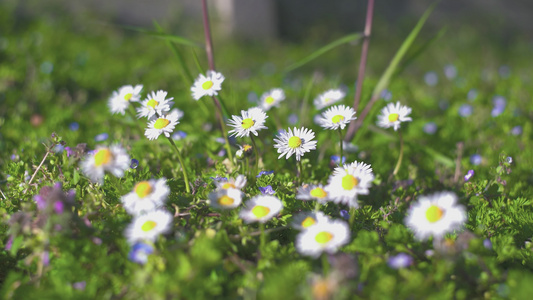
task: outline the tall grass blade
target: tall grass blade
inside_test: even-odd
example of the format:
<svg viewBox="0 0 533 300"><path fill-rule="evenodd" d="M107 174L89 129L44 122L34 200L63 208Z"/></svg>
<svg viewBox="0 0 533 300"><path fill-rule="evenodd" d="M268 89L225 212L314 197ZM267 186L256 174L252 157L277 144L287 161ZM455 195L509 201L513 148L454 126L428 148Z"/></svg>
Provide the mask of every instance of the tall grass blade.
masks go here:
<svg viewBox="0 0 533 300"><path fill-rule="evenodd" d="M285 68L284 72L289 72L303 66L304 65L317 58L327 52L335 48L336 47L349 42L362 39L363 35L360 33L355 33L343 37L339 39L334 41L329 44L322 47L301 60Z"/></svg>

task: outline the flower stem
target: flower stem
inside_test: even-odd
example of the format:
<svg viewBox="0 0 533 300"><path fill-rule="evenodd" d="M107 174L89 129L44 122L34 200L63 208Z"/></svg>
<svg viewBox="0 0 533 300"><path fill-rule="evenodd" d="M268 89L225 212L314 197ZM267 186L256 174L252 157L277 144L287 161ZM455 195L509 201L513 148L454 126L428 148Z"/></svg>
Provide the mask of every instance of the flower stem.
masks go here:
<svg viewBox="0 0 533 300"><path fill-rule="evenodd" d="M233 157L232 152L227 133L225 125L224 120L223 114L220 102L217 98L217 97L213 96L212 98L218 111L217 115L219 120L222 133L225 140L225 149L226 147L227 154L232 165L233 165Z"/></svg>
<svg viewBox="0 0 533 300"><path fill-rule="evenodd" d="M402 133L400 128L398 131L399 135L400 143L400 152L398 160L395 168L392 174L392 176L396 176L400 168L402 161L403 157L403 153L404 145Z"/></svg>
<svg viewBox="0 0 533 300"><path fill-rule="evenodd" d="M250 135L250 136L255 153L256 159L254 173L252 174L256 175L258 174L259 166L259 154L257 146L254 139L253 135Z"/></svg>
<svg viewBox="0 0 533 300"><path fill-rule="evenodd" d="M329 268L330 266L328 258L328 254L327 253L323 253L321 259L322 257L322 264L323 272L324 276L327 276L329 272Z"/></svg>
<svg viewBox="0 0 533 300"><path fill-rule="evenodd" d="M350 210L350 218L349 222L350 228L352 228L354 223L355 219L356 208L355 207L351 207Z"/></svg>
<svg viewBox="0 0 533 300"><path fill-rule="evenodd" d="M188 178L185 165L184 165L182 157L180 152L174 141L173 141L171 137L167 137L167 138L171 144L172 144L176 151L178 156L178 159L182 168L186 190L187 193L190 193L190 190Z"/></svg>
<svg viewBox="0 0 533 300"><path fill-rule="evenodd" d="M314 211L317 212L320 210L320 206L321 204L317 199L316 201Z"/></svg>
<svg viewBox="0 0 533 300"><path fill-rule="evenodd" d="M366 16L364 32L364 38L361 55L358 73L356 90L354 100L353 109L357 111L360 104L364 79L369 46L372 26L373 13L374 7L374 0L368 0ZM347 142L351 141L362 120L357 120L350 123L345 139ZM369 105L367 103L367 108Z"/></svg>
<svg viewBox="0 0 533 300"><path fill-rule="evenodd" d="M260 233L261 231L260 238L260 247L259 249L261 253L263 252L266 244L266 240L265 225L264 223L260 223Z"/></svg>
<svg viewBox="0 0 533 300"><path fill-rule="evenodd" d="M342 132L340 127L339 126L338 131L340 139L340 153L339 162L339 166L342 166L343 156L343 137Z"/></svg>
<svg viewBox="0 0 533 300"><path fill-rule="evenodd" d="M202 5L203 21L204 31L206 46L206 51L210 70L215 70L214 53L213 45L211 36L209 20L207 5L207 1L206 0L202 0Z"/></svg>

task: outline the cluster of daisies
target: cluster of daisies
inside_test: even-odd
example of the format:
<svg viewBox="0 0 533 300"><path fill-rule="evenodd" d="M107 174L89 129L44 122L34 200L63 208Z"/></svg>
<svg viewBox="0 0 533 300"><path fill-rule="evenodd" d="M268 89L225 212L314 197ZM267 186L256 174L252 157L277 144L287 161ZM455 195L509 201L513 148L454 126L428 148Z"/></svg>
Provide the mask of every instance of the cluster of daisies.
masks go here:
<svg viewBox="0 0 533 300"><path fill-rule="evenodd" d="M139 105L135 110L138 118L147 118L148 121L145 135L148 139L153 140L157 139L163 133L167 139L174 130L180 119L183 115L182 111L176 108L172 109L173 103L173 97L167 97L168 93L162 90L154 91L150 92L145 99L141 102L141 93L143 86L139 85L134 86L130 85L126 85L113 93L108 102L110 109L113 114L120 114L124 115L130 104L135 102Z"/></svg>
<svg viewBox="0 0 533 300"><path fill-rule="evenodd" d="M294 228L301 231L297 236L295 245L298 252L316 258L324 252L333 253L350 241L350 226L343 220L331 218L320 211L320 204L331 202L355 209L359 207L359 195L368 195L375 177L371 165L355 161L346 165L339 158L339 165L333 171L326 184L305 184L297 189L296 199L304 201L318 201L314 211L297 213L291 224ZM153 252L152 244L158 236L171 230L172 215L163 208L170 192L164 178L138 182L131 192L121 198L124 209L134 218L125 231L128 242L132 245L131 260L144 263L147 255ZM433 195L420 197L408 212L405 223L414 233L415 238L423 240L432 236L439 240L447 233L460 228L466 220L466 210L457 203L457 197L452 193L444 192ZM131 101L139 103L136 112L138 118L148 118L148 125L144 135L152 141L162 134L169 138L183 113L177 109L172 109L173 97L168 98L165 91L156 91L149 93L146 99L141 102L142 85L122 87L110 97L109 106L112 112L124 114ZM227 133L238 138L251 137L258 136L260 130L266 129L267 111L278 106L286 97L283 89L275 88L263 94L257 101L257 106L241 111L240 115L233 115L227 125L233 128ZM129 165L130 159L123 147L115 145L110 147L99 147L90 153L82 163L83 171L92 181L102 183L106 171L118 177L122 176ZM356 118L356 112L350 107L343 105L335 105L345 97L345 92L339 89L325 91L313 101L317 110L324 110L314 121L324 129L339 131L341 138L341 159L342 155L342 130ZM294 156L298 162L304 154L316 149L315 133L310 129L293 127L278 132L274 139L274 147L279 155L278 159ZM233 178L215 178L215 188L208 196L211 207L218 210L230 210L238 208L243 202L244 192L247 180L243 174ZM257 195L246 201L238 215L247 223L264 223L279 215L283 207L282 201L273 195ZM220 72L208 71L205 76L201 73L191 88L192 97L197 100L205 96L217 96L225 78ZM380 127L399 130L402 122L410 121L411 109L397 102L383 107L377 123ZM239 151L249 151L244 146Z"/></svg>

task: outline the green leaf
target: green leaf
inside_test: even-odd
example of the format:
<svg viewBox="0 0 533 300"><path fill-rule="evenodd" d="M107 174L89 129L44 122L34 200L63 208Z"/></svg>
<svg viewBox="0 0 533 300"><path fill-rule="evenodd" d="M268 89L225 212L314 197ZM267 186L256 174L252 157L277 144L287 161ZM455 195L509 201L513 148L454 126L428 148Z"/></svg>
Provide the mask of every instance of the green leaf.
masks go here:
<svg viewBox="0 0 533 300"><path fill-rule="evenodd" d="M322 47L301 60L285 68L284 72L289 72L303 66L304 65L315 59L338 46L355 40L359 40L363 38L363 34L359 33L353 33L355 34L350 34L339 39L334 41L327 45Z"/></svg>
<svg viewBox="0 0 533 300"><path fill-rule="evenodd" d="M175 44L171 41L167 40L167 44L170 48L171 50L177 58L180 66L183 79L187 82L188 85L193 85L191 84L195 81L184 59L182 54ZM156 22L154 22L154 25L159 32L163 33L163 30L161 26Z"/></svg>

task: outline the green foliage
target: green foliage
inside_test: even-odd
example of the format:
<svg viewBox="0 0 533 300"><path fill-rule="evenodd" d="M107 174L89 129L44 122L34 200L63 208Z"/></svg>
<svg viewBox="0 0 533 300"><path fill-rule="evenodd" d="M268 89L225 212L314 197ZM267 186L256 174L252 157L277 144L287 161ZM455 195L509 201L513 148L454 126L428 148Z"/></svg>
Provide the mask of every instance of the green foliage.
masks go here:
<svg viewBox="0 0 533 300"><path fill-rule="evenodd" d="M17 22L13 7L0 10L0 253L0 298L13 299L257 299L313 299L325 294L335 299L528 299L533 266L533 153L530 97L533 91L527 75L531 65L529 46L520 43L506 49L510 54L505 61L495 59L500 48L483 49L489 61L478 61L484 41L467 31L436 38L429 43L415 41L430 11L420 19L405 42L393 35L372 37L368 76L362 95L368 99L388 86L394 100L413 107L412 122L401 125L405 142L404 162L397 178L389 178L399 153L397 133L374 126L375 118L370 116L355 142L358 150L345 151L347 162L362 161L371 164L376 177L368 195L360 195L359 208L352 213L351 239L339 252L316 259L299 254L294 243L298 232L290 225L297 213L315 209L315 202L296 200L297 188L304 184L326 184L333 168L330 156L339 154L338 137L314 124L312 99L325 90L345 84L347 96L342 103L350 106L354 93L355 48L345 44L360 39L360 34L347 35L321 48L324 42L311 39L300 45L239 43L235 41L217 41L217 64L227 77L220 95L229 116L254 105L246 101L273 87L282 87L287 96L281 107L269 110L268 130L261 131L256 140L261 158L259 171L275 171L267 175L252 174L255 153L234 164L223 156L216 113L210 99L192 100L189 90L196 73L205 72L204 52L192 40L168 33L166 26L156 24L155 30L141 29L123 31L115 27L85 29L66 19ZM144 84L144 92L161 89L169 92L177 107L185 112L176 129L188 134L177 142L190 178L191 194L186 193L178 158L170 144L162 138L149 142L143 135L146 124L132 115L110 115L106 102L112 92L124 84ZM174 216L170 232L158 238L145 264L138 264L129 259L131 248L123 233L132 220L122 206L121 197L131 191L139 181L165 177L171 192L164 208ZM454 191L469 213L465 229L447 235L445 241L416 241L404 222L408 210L420 196L443 190ZM265 241L261 243L262 226L244 223L237 211L215 211L207 201L216 177L234 177L246 174L245 200L260 194L259 187L271 186L285 207L281 213L265 224ZM93 184L79 168L87 150L120 142L139 163L120 178L107 174L102 185ZM272 142L278 129L306 125L315 131L318 148L302 157L302 178L295 177L297 166L294 159L279 159ZM61 192L75 190L75 196L61 214L39 209L34 197L57 182L62 183ZM423 84L423 74L452 62L460 75L449 80L439 73L440 81L435 87ZM329 202L318 207L329 216L339 220L348 206ZM401 252L413 258L412 265L393 269L389 261ZM500 115L491 115L495 95L506 97L506 108ZM473 107L472 116L464 117L457 113L465 103ZM383 76L377 78L373 70L383 70L391 56L395 56ZM438 129L433 135L423 130L428 122L434 122ZM496 70L504 62L513 70L508 76ZM105 132L110 136L104 141L95 141L94 136ZM473 164L471 154L481 154L481 164ZM287 120L293 113L300 117L295 126ZM467 182L463 177L469 169L476 172ZM238 138L236 144L251 144L248 138ZM467 99L469 92L475 89L478 96ZM516 135L513 127L520 125L522 132ZM288 72L279 72L296 60ZM76 130L69 129L73 121L80 127ZM68 154L56 145L70 147ZM465 50L464 40L474 40ZM381 98L375 107L387 105Z"/></svg>

